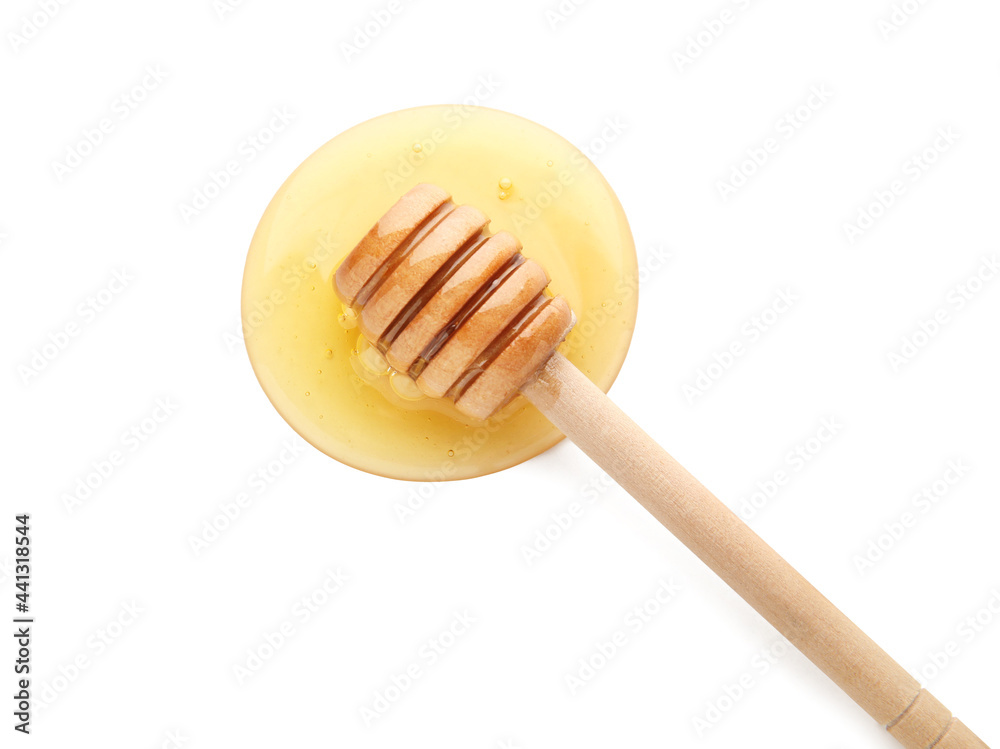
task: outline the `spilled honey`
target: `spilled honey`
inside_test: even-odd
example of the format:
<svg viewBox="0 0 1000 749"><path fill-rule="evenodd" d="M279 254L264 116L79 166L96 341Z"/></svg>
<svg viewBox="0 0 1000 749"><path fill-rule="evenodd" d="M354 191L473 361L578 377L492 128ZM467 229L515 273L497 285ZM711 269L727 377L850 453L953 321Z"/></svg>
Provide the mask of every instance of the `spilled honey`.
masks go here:
<svg viewBox="0 0 1000 749"><path fill-rule="evenodd" d="M635 249L621 205L603 177L578 149L548 129L517 116L485 108L458 105L415 108L372 119L334 138L309 157L285 182L266 209L251 243L243 281L242 324L250 360L263 389L277 410L302 437L331 457L368 472L399 479L438 481L478 476L515 465L553 446L562 435L520 396L486 422L469 420L445 400L426 398L408 377L393 371L380 352L361 337L356 313L338 300L331 281L336 267L385 211L405 192L420 182L433 182L451 193L456 203L475 205L491 218L490 232L506 230L521 239L523 254L538 261L551 275L550 291L565 296L576 314L577 325L559 350L605 391L610 387L625 357L634 327L637 301Z"/></svg>

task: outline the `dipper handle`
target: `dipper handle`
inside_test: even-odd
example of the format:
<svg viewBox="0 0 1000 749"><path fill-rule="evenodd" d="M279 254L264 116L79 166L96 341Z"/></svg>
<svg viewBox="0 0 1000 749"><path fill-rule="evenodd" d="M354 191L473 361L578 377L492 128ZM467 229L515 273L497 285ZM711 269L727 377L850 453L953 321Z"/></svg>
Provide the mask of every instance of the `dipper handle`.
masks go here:
<svg viewBox="0 0 1000 749"><path fill-rule="evenodd" d="M520 388L522 393L560 429L667 528L907 749L989 749L985 744L860 629L626 415L606 395L564 357L555 352L535 377Z"/></svg>

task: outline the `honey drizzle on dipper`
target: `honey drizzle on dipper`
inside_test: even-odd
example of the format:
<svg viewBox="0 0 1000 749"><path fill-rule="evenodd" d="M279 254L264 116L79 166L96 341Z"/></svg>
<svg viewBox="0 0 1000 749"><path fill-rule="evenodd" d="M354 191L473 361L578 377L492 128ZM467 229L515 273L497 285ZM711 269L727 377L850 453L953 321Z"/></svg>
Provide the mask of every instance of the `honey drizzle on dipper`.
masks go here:
<svg viewBox="0 0 1000 749"><path fill-rule="evenodd" d="M518 252L508 260L487 282L483 284L437 335L432 340L422 352L410 371L415 380L422 372L428 363L456 330L483 306L490 296L526 259Z"/></svg>
<svg viewBox="0 0 1000 749"><path fill-rule="evenodd" d="M407 304L388 327L376 347L385 355L400 333L407 327L426 304L447 282L457 271L490 237L483 232L479 235L468 240L465 245L456 252L419 292ZM419 371L412 376L418 376Z"/></svg>
<svg viewBox="0 0 1000 749"><path fill-rule="evenodd" d="M422 183L406 193L378 222L339 267L334 282L338 295L358 313L363 335L389 363L392 369L411 378L425 395L451 398L463 414L484 419L508 402L568 333L575 319L567 303L546 293L549 277L543 268L520 253L520 243L506 231L493 235L486 230L490 220L473 207L455 205L442 189Z"/></svg>
<svg viewBox="0 0 1000 749"><path fill-rule="evenodd" d="M458 207L453 203L449 201L437 208L423 220L405 240L395 249L386 262L379 267L366 284L362 287L352 305L358 308L364 307L390 274L400 265L411 251L415 248Z"/></svg>

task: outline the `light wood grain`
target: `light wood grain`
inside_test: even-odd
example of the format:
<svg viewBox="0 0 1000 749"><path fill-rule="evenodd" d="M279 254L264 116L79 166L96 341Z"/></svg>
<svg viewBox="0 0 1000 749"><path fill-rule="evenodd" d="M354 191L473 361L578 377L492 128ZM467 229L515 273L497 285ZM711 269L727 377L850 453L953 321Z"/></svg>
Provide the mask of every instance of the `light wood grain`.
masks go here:
<svg viewBox="0 0 1000 749"><path fill-rule="evenodd" d="M547 298L541 293L549 279L544 270L531 261L510 265L511 275L504 275L502 259L517 261L518 240L502 233L490 238L484 229L489 219L475 208L454 206L443 189L420 184L401 198L378 222L342 264L334 278L339 296L347 303L361 307L361 331L374 346L386 330L391 363L412 376L425 394L440 397L450 393L459 412L486 420L520 390L561 430L902 744L907 749L986 749L986 745L827 599L620 410L576 368L555 351L574 323L572 310L562 297ZM506 251L494 257L492 246L504 242ZM419 356L424 367L421 374L410 369Z"/></svg>
<svg viewBox="0 0 1000 749"><path fill-rule="evenodd" d="M985 745L859 628L628 417L608 397L560 354L554 354L534 379L523 385L520 391L560 429L768 621L908 749L985 749Z"/></svg>

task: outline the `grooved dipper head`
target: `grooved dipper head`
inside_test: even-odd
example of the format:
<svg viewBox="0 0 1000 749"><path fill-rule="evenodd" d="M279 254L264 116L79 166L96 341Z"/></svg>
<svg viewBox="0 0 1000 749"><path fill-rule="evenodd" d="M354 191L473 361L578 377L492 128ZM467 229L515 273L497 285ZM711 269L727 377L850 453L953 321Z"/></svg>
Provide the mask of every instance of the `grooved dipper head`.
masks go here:
<svg viewBox="0 0 1000 749"><path fill-rule="evenodd" d="M416 185L385 213L337 269L334 282L339 297L358 312L361 332L385 357L394 370L407 374L427 396L452 398L461 413L485 420L510 400L550 357L574 324L573 314L565 299L545 293L549 278L541 266L520 254L521 243L508 232L487 233L489 219L473 206L456 206L445 191L431 184Z"/></svg>

